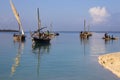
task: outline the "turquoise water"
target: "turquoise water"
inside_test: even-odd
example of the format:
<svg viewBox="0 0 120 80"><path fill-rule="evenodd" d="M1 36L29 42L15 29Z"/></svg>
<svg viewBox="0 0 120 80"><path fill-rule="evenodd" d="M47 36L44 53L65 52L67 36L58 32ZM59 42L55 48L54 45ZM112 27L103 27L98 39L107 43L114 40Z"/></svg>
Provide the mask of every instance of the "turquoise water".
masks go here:
<svg viewBox="0 0 120 80"><path fill-rule="evenodd" d="M24 43L14 42L12 38L13 33L7 33L1 32L0 35L0 80L120 80L118 77L113 74L108 70L102 67L98 62L98 56L104 54L114 52L120 52L120 40L110 41L105 42L102 38L104 34L105 33L93 33L93 36L88 39L90 40L81 40L79 37L79 33L60 33L60 36L58 36L51 40L51 44L47 45L43 45L36 47L32 45L32 42L29 33L26 33L27 37L25 42ZM120 33L109 33L119 37L120 37Z"/></svg>

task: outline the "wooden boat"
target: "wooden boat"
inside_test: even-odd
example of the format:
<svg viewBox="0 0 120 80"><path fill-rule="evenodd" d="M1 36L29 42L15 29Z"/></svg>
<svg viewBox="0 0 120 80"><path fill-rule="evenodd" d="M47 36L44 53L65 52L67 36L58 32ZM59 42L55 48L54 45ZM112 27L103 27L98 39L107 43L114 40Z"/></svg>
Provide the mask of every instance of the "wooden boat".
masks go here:
<svg viewBox="0 0 120 80"><path fill-rule="evenodd" d="M81 32L80 35L81 38L89 38L88 34L84 32Z"/></svg>
<svg viewBox="0 0 120 80"><path fill-rule="evenodd" d="M26 37L21 23L19 14L16 9L12 1L13 0L10 0L10 4L14 15L18 23L19 27L19 34L14 34L13 37L14 41L25 41L25 37Z"/></svg>
<svg viewBox="0 0 120 80"><path fill-rule="evenodd" d="M25 37L27 36L23 35L14 34L13 37L14 41L25 41Z"/></svg>
<svg viewBox="0 0 120 80"><path fill-rule="evenodd" d="M38 30L35 32L31 34L32 40L33 42L37 44L38 43L50 43L51 38L52 38L49 33L49 30L47 33L43 32L40 31L44 28L41 28L41 22L39 16L39 8L37 8L38 20Z"/></svg>
<svg viewBox="0 0 120 80"><path fill-rule="evenodd" d="M50 40L52 39L48 38L41 38L33 37L33 42L38 43L42 43L42 44L46 43L50 43Z"/></svg>
<svg viewBox="0 0 120 80"><path fill-rule="evenodd" d="M103 37L102 39L107 40L118 40L118 37L114 37L110 38L109 37L107 38Z"/></svg>
<svg viewBox="0 0 120 80"><path fill-rule="evenodd" d="M89 28L87 32L86 30L86 21L84 19L84 31L80 33L80 37L83 38L90 38L88 37L92 36L92 34L89 30Z"/></svg>

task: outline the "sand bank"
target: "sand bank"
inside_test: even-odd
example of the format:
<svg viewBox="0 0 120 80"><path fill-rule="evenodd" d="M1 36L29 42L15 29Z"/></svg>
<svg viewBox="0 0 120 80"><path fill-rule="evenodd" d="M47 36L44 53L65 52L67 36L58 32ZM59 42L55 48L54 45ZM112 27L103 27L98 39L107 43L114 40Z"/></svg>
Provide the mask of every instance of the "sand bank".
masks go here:
<svg viewBox="0 0 120 80"><path fill-rule="evenodd" d="M117 53L112 53L99 56L98 60L99 58L99 63L103 66L111 71L116 75L119 77L120 77L120 52L115 52Z"/></svg>

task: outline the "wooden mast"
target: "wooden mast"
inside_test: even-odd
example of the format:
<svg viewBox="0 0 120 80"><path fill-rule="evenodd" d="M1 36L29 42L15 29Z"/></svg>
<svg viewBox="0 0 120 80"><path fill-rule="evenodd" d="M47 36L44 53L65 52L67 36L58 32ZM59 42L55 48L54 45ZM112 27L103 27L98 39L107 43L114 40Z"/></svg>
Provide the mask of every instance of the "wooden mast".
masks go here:
<svg viewBox="0 0 120 80"><path fill-rule="evenodd" d="M39 37L40 39L40 32L41 22L39 16L39 8L37 8L37 12L38 18L38 27Z"/></svg>
<svg viewBox="0 0 120 80"><path fill-rule="evenodd" d="M84 18L84 32L86 32L86 20Z"/></svg>

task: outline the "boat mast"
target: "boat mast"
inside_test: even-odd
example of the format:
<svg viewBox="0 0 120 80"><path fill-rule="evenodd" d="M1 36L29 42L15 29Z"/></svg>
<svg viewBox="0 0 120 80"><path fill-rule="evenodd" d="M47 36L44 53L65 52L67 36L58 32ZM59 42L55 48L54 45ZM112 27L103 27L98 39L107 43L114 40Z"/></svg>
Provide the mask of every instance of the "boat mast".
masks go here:
<svg viewBox="0 0 120 80"><path fill-rule="evenodd" d="M39 8L37 8L37 12L38 18L38 27L39 37L40 39L40 32L41 22L39 16Z"/></svg>
<svg viewBox="0 0 120 80"><path fill-rule="evenodd" d="M86 20L84 18L84 32L86 32Z"/></svg>
<svg viewBox="0 0 120 80"><path fill-rule="evenodd" d="M39 8L37 8L37 12L38 18L38 29L40 32L41 22L39 16Z"/></svg>

